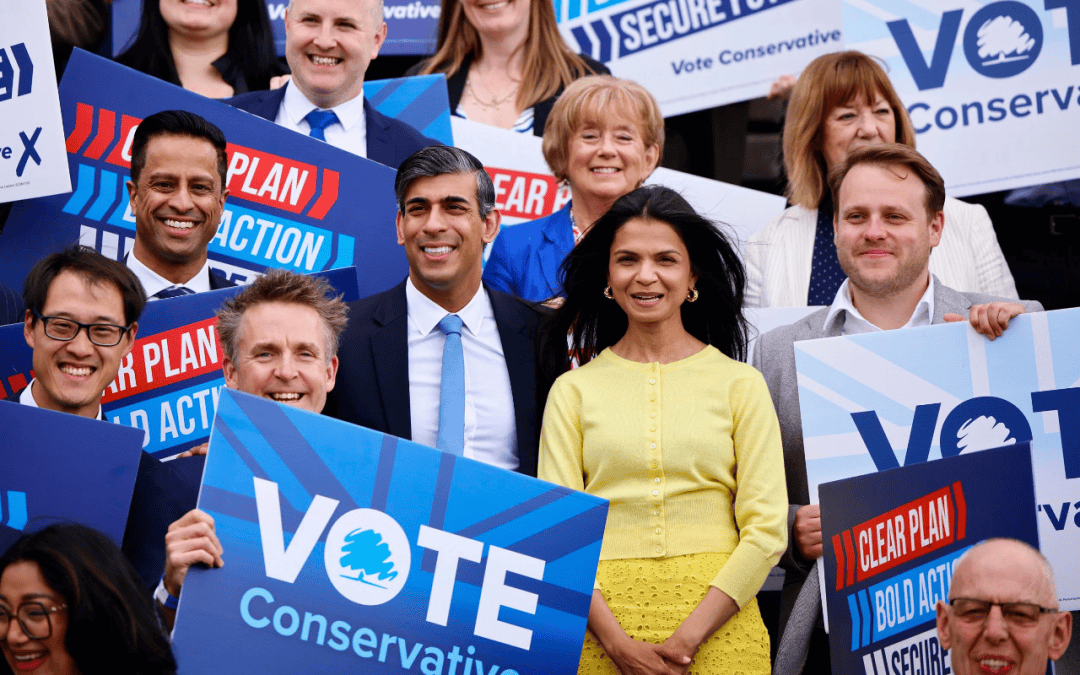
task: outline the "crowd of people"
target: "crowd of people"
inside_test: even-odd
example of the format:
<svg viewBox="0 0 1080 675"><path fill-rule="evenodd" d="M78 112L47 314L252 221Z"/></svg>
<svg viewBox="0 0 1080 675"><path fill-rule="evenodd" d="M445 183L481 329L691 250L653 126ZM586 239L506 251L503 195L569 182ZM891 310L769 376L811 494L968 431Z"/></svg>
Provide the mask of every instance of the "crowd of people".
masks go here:
<svg viewBox="0 0 1080 675"><path fill-rule="evenodd" d="M285 15L287 82L270 89L283 68L273 57L262 0L147 0L139 33L121 62L396 169L397 237L408 262L408 276L388 291L345 304L324 279L271 269L235 294L217 310L225 386L603 497L610 503L579 672L660 675L691 673L817 673L830 671L816 568L822 555L821 516L808 491L793 344L800 340L964 321L992 341L1021 313L1042 311L1039 303L1020 301L985 210L948 198L939 172L917 151L910 118L878 62L854 51L821 56L795 81L783 143L791 206L743 247L668 187L643 185L662 157L665 125L652 94L565 47L549 2L444 0L436 53L416 71L447 74L454 114L543 137L544 158L573 200L549 218L501 230L492 180L478 159L377 112L363 97L364 74L387 36L379 0L292 0ZM146 117L134 133L128 188L136 235L131 253L120 263L79 245L51 254L30 271L20 299L0 294L33 352L34 379L9 401L103 421L102 395L134 344L145 304L235 285L213 270L207 252L226 202L226 138L212 123L187 111L166 111ZM99 533L74 525L35 526L0 558L0 671L40 673L174 673L177 667L167 639L188 569L224 565L213 517L194 507L198 486L166 462L142 455L122 550ZM995 672L1041 675L1070 643L1072 615L1059 610L1053 572L1041 553L1020 541L990 539L960 558L947 599L937 603L937 632L956 673ZM750 365L745 307L822 306L804 319L761 335ZM755 598L774 564L786 571L777 645L772 646Z"/></svg>

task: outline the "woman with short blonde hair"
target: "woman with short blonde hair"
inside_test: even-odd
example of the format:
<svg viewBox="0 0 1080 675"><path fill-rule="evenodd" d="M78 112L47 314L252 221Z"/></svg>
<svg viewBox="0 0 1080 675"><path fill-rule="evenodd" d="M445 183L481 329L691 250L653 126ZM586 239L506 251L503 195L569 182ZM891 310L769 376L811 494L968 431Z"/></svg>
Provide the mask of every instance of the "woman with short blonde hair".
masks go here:
<svg viewBox="0 0 1080 675"><path fill-rule="evenodd" d="M561 294L559 266L576 243L617 199L641 186L658 164L664 146L664 121L656 100L638 83L604 74L579 79L570 85L553 107L543 139L543 152L549 167L557 179L569 187L571 200L564 208L544 218L504 228L495 241L484 272L484 280L490 287L533 301L542 301Z"/></svg>

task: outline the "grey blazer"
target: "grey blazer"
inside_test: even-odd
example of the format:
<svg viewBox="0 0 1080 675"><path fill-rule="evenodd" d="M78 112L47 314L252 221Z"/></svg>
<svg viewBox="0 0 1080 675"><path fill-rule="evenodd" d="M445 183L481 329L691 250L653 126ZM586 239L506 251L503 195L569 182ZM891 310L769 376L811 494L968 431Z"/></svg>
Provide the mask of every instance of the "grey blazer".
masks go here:
<svg viewBox="0 0 1080 675"><path fill-rule="evenodd" d="M785 573L780 613L780 645L774 670L775 675L800 672L809 645L810 631L793 642L790 635L786 642L783 636L790 621L812 628L821 614L820 595L816 592L799 595L804 582L813 569L814 561L803 558L796 549L793 528L795 513L800 507L809 503L794 348L794 342L842 335L843 318L827 331L823 324L830 308L823 308L792 324L774 329L760 336L751 363L764 375L780 424L789 503L788 526L788 547L779 562ZM1017 302L1011 299L977 293L962 293L945 286L935 276L934 309L933 324L944 323L943 316L950 312L966 317L972 305L998 301ZM1019 301L1027 312L1043 311L1041 304L1033 301ZM794 649L796 667L790 667L792 653Z"/></svg>

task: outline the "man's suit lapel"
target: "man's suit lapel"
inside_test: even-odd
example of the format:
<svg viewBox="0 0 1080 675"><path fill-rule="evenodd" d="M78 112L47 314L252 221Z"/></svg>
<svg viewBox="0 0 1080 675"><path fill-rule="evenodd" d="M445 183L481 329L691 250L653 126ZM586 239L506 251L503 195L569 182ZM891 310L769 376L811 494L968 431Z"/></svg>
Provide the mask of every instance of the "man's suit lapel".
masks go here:
<svg viewBox="0 0 1080 675"><path fill-rule="evenodd" d="M365 115L367 154L367 158L378 163L389 166L394 165L392 149L392 140L389 133L389 125L386 117L376 110L365 96L363 104Z"/></svg>
<svg viewBox="0 0 1080 675"><path fill-rule="evenodd" d="M411 438L411 417L408 362L407 311L405 285L402 281L373 313L373 320L377 327L370 338L377 385L383 405L389 433L400 438Z"/></svg>
<svg viewBox="0 0 1080 675"><path fill-rule="evenodd" d="M254 104L250 107L249 112L272 122L276 120L277 115L283 101L287 85L277 89L269 90L262 93Z"/></svg>
<svg viewBox="0 0 1080 675"><path fill-rule="evenodd" d="M537 461L536 398L536 380L535 347L532 336L527 329L525 308L517 298L486 287L491 302L503 349L504 357L511 385L515 415L520 473L536 476Z"/></svg>
<svg viewBox="0 0 1080 675"><path fill-rule="evenodd" d="M967 319L972 303L966 296L944 285L934 276L935 285L934 296L934 316L931 324L945 323L943 317L946 313L958 314Z"/></svg>

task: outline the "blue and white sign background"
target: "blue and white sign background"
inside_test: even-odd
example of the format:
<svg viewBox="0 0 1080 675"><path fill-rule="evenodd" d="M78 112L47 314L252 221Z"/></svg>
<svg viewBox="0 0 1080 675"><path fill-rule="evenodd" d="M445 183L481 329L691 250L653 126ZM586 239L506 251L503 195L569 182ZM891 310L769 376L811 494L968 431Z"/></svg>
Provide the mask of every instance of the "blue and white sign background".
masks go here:
<svg viewBox="0 0 1080 675"><path fill-rule="evenodd" d="M975 333L967 322L795 343L810 500L817 502L817 485L835 480L1030 440L1040 547L1057 572L1059 600L1063 609L1080 610L1080 574L1076 574L1080 537L1080 343L1080 308L1017 316L1001 338L991 341Z"/></svg>
<svg viewBox="0 0 1080 675"><path fill-rule="evenodd" d="M943 175L949 193L957 197L1080 177L1080 137L1076 133L1080 99L1080 5L1066 0L843 0L843 23L847 46L884 59L894 86L911 115L919 149Z"/></svg>
<svg viewBox="0 0 1080 675"><path fill-rule="evenodd" d="M71 185L66 166L65 136L61 117L45 0L20 0L0 3L0 202L7 202L71 191Z"/></svg>
<svg viewBox="0 0 1080 675"><path fill-rule="evenodd" d="M795 74L817 56L843 48L839 1L803 0L553 0L560 30L570 47L606 64L615 75L640 82L657 98L665 117L764 96L773 80L784 74Z"/></svg>
<svg viewBox="0 0 1080 675"><path fill-rule="evenodd" d="M92 527L106 534L117 546L121 545L141 455L141 434L136 430L78 416L0 400L0 429L4 430L0 450L0 556L25 532L35 531L53 523L75 522Z"/></svg>
<svg viewBox="0 0 1080 675"><path fill-rule="evenodd" d="M226 390L220 396L198 507L214 516L226 563L221 569L191 569L183 589L173 638L181 673L232 672L333 672L514 675L576 674L606 518L607 501L264 399Z"/></svg>

